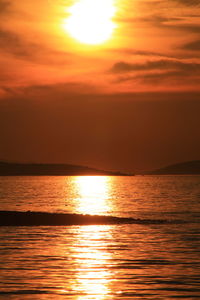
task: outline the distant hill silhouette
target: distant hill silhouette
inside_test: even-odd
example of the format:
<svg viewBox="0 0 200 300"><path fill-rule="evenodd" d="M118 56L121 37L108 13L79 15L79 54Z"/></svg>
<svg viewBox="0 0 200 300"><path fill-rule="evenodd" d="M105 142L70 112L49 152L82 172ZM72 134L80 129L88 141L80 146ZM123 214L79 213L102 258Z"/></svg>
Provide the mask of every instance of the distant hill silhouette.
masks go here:
<svg viewBox="0 0 200 300"><path fill-rule="evenodd" d="M18 163L0 162L0 176L9 176L28 175L32 176L33 175L67 175L71 176L88 175L107 175L124 176L127 175L119 172L112 172L101 170L96 169L82 166L66 164L34 164Z"/></svg>
<svg viewBox="0 0 200 300"><path fill-rule="evenodd" d="M157 175L186 175L193 174L195 175L200 174L200 160L196 161L186 161L188 162L179 163L167 166L163 168L158 169L150 172L148 172L148 174Z"/></svg>

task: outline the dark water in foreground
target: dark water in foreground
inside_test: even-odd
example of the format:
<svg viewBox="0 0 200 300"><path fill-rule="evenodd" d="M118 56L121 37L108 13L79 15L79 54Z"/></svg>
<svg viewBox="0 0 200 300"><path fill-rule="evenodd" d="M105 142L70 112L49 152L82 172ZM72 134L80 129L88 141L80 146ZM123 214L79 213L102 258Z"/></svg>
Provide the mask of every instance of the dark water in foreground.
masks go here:
<svg viewBox="0 0 200 300"><path fill-rule="evenodd" d="M165 176L161 177L149 176L135 177L6 177L0 178L0 210L63 212L68 213L110 215L121 217L128 217L146 219L167 220L162 224L130 224L75 226L58 226L8 227L4 226L0 227L0 299L74 299L78 300L131 299L200 299L200 176Z"/></svg>

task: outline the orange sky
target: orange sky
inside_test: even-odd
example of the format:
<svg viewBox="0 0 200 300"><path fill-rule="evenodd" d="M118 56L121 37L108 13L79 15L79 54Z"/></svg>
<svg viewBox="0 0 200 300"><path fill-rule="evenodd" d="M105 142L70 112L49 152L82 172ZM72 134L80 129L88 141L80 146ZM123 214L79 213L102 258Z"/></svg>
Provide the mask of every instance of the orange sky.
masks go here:
<svg viewBox="0 0 200 300"><path fill-rule="evenodd" d="M45 0L27 1L23 0L11 1L1 0L1 30L0 34L1 56L1 93L7 88L15 89L24 88L35 85L48 85L64 83L79 85L98 90L98 92L121 92L169 90L196 90L200 89L198 82L200 75L199 66L200 62L199 58L200 42L199 34L200 26L200 20L198 16L200 12L199 1L160 1L156 0L144 1L114 1L116 9L116 14L113 20L117 26L110 40L100 46L86 46L74 40L64 28L63 24L69 16L69 8L76 1L61 1Z"/></svg>
<svg viewBox="0 0 200 300"><path fill-rule="evenodd" d="M31 107L39 114L47 109L50 119L46 118L45 133L53 121L56 141L61 131L66 132L70 129L72 133L67 135L68 142L73 145L70 153L66 153L66 158L55 153L67 152L67 145L60 145L49 157L45 151L45 147L49 148L54 142L54 137L49 136L49 140L43 148L43 155L39 149L34 151L38 155L33 155L32 150L23 153L24 160L43 160L73 162L102 166L110 168L135 169L130 165L131 155L138 146L139 159L131 165L138 164L138 169L151 167L177 161L179 149L174 157L163 152L163 157L159 158L156 165L156 157L148 160L145 149L149 142L145 133L149 127L146 123L145 114L146 108L140 108L137 115L134 110L135 100L147 103L149 98L158 101L169 101L178 114L189 109L180 99L183 98L190 108L194 106L194 113L196 113L200 90L200 6L199 1L178 0L150 0L146 1L138 0L133 1L123 0L114 1L116 13L113 19L116 27L110 39L105 43L98 45L85 45L72 38L63 25L69 16L69 8L73 6L76 1L52 0L20 0L16 1L0 0L0 111L4 128L1 135L4 147L0 151L0 159L21 160L20 152L21 146L19 146L18 154L12 152L13 146L12 130L9 129L11 120L18 120L19 116L17 110L21 112L20 118L24 119L24 124L29 123L26 119L26 107L33 122L29 124L29 134L22 129L15 133L15 138L26 144L26 135L31 136L31 131L37 131L34 126L36 120L31 114ZM117 122L116 117L121 122L126 122L126 113L119 114L123 109L123 100L129 117L125 135L121 133L118 144L128 145L123 155L127 154L128 160L124 163L119 154L109 166L113 154L105 158L102 153L95 156L90 161L91 153L85 149L85 156L73 155L75 149L85 140L96 148L109 148L111 154L118 145L116 141L112 141L113 137L121 128ZM179 131L186 132L181 115L177 116L179 123L171 117L170 112L160 114L166 117L166 124L162 125L156 118L158 109L155 103L152 107L152 118L158 122L152 126L152 138L157 146L163 143L156 134L156 126L167 126L171 121L178 135L170 138L170 130L166 146L170 146L174 139L180 137ZM93 112L93 115L98 116L94 101L101 106L103 121L106 125L103 131L101 121L95 122L92 115L88 115L87 134L89 124L93 123L96 131L88 135L82 132L82 123L85 118L85 113L79 114L79 121L74 119L77 141L73 141L72 114L79 109ZM196 134L191 142L191 148L183 155L182 159L198 158L200 143ZM113 99L116 99L116 109L113 123L110 125L108 116L103 116L103 110L112 114ZM190 131L194 132L199 124L192 122L193 109L191 110ZM59 109L67 109L69 124ZM34 142L40 135L39 130L33 134ZM4 120L5 109L9 117ZM135 138L137 142L137 147L131 141ZM58 115L55 122L53 112ZM189 142L182 139L179 144ZM147 162L140 165L141 159ZM143 134L143 142L139 141ZM27 102L31 105L27 109ZM116 163L121 160L120 165Z"/></svg>

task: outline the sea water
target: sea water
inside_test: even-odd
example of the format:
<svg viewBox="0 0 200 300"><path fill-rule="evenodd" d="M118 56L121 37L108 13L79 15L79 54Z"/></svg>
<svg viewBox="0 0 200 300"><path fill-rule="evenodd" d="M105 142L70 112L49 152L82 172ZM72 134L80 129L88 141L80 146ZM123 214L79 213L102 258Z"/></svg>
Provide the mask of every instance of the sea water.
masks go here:
<svg viewBox="0 0 200 300"><path fill-rule="evenodd" d="M44 177L0 177L0 210L56 212L86 214L107 215L137 218L144 220L144 224L93 225L85 226L44 226L0 227L0 299L74 299L78 300L129 299L200 299L200 176L142 176L122 177L96 176L68 177L60 176ZM155 224L145 224L146 219L166 221Z"/></svg>

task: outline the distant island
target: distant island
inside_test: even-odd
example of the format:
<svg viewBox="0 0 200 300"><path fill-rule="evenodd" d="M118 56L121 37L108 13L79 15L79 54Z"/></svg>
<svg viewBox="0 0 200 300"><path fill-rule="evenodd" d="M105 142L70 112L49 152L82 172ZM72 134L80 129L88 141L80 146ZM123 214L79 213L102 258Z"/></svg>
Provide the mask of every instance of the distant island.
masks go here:
<svg viewBox="0 0 200 300"><path fill-rule="evenodd" d="M175 164L166 166L167 167L161 168L147 173L145 174L154 175L197 175L199 174L200 176L200 160L196 160L198 161L189 161Z"/></svg>
<svg viewBox="0 0 200 300"><path fill-rule="evenodd" d="M40 176L44 175L50 176L54 176L58 175L63 176L85 176L89 175L93 176L97 175L102 176L100 175L115 176L128 176L128 174L125 174L120 172L116 172L100 170L93 168L75 165L65 164L38 164L32 163L34 164L20 163L0 162L0 176Z"/></svg>

